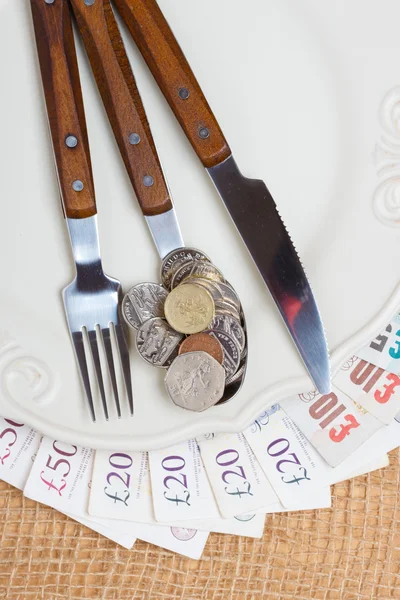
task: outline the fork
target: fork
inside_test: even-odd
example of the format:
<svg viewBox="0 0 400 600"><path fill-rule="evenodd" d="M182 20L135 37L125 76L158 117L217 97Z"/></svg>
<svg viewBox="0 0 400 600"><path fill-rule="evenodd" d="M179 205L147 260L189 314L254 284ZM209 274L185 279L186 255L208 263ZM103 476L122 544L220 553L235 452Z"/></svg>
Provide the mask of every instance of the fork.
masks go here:
<svg viewBox="0 0 400 600"><path fill-rule="evenodd" d="M68 0L30 0L40 67L63 206L76 267L76 277L63 291L64 305L68 324L92 420L96 420L92 386L89 375L89 361L93 364L105 418L109 418L104 369L108 371L118 416L121 417L121 405L113 354L113 338L120 361L130 412L133 416L133 400L129 353L121 311L122 290L120 282L104 274L101 260L97 222L97 212L87 130ZM105 354L107 369L102 367L100 356Z"/></svg>

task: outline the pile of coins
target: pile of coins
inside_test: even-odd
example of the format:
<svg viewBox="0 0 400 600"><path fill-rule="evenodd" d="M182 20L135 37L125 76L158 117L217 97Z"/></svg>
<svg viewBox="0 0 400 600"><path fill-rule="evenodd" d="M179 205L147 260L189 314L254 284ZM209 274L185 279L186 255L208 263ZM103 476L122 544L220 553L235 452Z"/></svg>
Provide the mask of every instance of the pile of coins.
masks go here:
<svg viewBox="0 0 400 600"><path fill-rule="evenodd" d="M170 253L163 260L161 270L161 283L140 283L131 288L123 298L122 311L126 322L137 331L136 340L137 349L142 358L154 366L167 368L165 383L169 396L176 405L194 411L202 411L233 396L244 376L247 356L247 339L241 303L236 292L206 255L195 249L181 248Z"/></svg>

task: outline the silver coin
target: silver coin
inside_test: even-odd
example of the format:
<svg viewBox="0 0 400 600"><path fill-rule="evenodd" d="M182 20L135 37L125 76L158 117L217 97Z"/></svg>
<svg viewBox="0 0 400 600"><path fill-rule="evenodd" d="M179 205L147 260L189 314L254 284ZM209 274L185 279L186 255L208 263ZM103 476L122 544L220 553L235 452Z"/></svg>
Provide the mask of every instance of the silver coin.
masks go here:
<svg viewBox="0 0 400 600"><path fill-rule="evenodd" d="M237 321L241 322L241 319L240 314L236 309L235 307L228 303L227 302L218 300L219 301L215 301L215 310L216 314L226 315L230 315L236 319Z"/></svg>
<svg viewBox="0 0 400 600"><path fill-rule="evenodd" d="M139 328L141 324L151 318L158 317L164 317L164 304L168 293L161 285L153 283L141 283L134 286L126 293L122 302L122 312L125 319L128 324L135 329Z"/></svg>
<svg viewBox="0 0 400 600"><path fill-rule="evenodd" d="M216 285L221 292L224 300L234 306L239 313L241 309L241 303L239 297L237 293L229 282L216 282L215 286Z"/></svg>
<svg viewBox="0 0 400 600"><path fill-rule="evenodd" d="M227 381L235 374L239 367L241 351L237 342L232 336L218 329L210 329L205 332L215 337L221 344L223 349L224 357L222 364L225 370Z"/></svg>
<svg viewBox="0 0 400 600"><path fill-rule="evenodd" d="M236 382L242 377L245 371L247 363L247 361L243 361L234 375L227 379L226 384L227 386Z"/></svg>
<svg viewBox="0 0 400 600"><path fill-rule="evenodd" d="M171 252L163 259L161 269L161 279L164 286L168 289L170 289L170 285L173 273L174 273L178 265L178 261L183 261L179 266L182 266L183 262L194 260L200 261L202 260L209 261L209 258L203 253L193 248L187 248L185 247L176 249Z"/></svg>
<svg viewBox="0 0 400 600"><path fill-rule="evenodd" d="M224 279L222 274L212 263L205 261L196 261L192 260L184 263L174 274L172 278L171 286L172 290L189 277L194 278L200 278L223 281Z"/></svg>
<svg viewBox="0 0 400 600"><path fill-rule="evenodd" d="M213 281L199 277L187 277L182 283L182 285L187 284L192 284L199 285L207 290L212 296L214 301L218 300L223 301L223 296L219 289L215 286Z"/></svg>
<svg viewBox="0 0 400 600"><path fill-rule="evenodd" d="M164 319L158 317L147 320L139 327L136 338L136 344L138 351L142 358L154 366L167 368L173 361L177 355L179 345L184 336L172 329Z"/></svg>
<svg viewBox="0 0 400 600"><path fill-rule="evenodd" d="M172 363L167 372L165 379L165 383L169 396L176 405L189 410L200 412L209 408L215 404L222 398L225 387L225 373L224 369L215 359L205 352L199 351L179 355Z"/></svg>
<svg viewBox="0 0 400 600"><path fill-rule="evenodd" d="M211 321L210 329L215 329L223 331L228 334L236 340L242 353L245 348L246 340L245 333L240 323L236 318L231 315L221 314L216 314L212 322Z"/></svg>

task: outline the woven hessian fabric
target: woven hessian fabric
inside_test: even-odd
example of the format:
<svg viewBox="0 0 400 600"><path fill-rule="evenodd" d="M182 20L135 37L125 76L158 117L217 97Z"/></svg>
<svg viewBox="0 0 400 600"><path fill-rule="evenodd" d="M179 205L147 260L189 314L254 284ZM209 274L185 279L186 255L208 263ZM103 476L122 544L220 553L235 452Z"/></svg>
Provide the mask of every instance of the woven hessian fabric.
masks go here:
<svg viewBox="0 0 400 600"><path fill-rule="evenodd" d="M399 451L393 451L388 468L333 486L333 509L272 515L267 516L263 539L259 540L211 533L202 558L198 561L188 559L140 541L129 551L76 523L52 509L23 498L22 493L0 482L0 598L10 600L106 599L121 600L230 600L289 599L304 600L400 598L399 475Z"/></svg>

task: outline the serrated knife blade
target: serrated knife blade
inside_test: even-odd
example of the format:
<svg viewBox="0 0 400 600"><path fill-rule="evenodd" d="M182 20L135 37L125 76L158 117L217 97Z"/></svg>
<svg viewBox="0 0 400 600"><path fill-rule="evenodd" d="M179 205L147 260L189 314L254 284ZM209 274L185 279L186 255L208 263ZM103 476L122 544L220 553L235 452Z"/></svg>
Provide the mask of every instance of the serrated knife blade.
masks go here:
<svg viewBox="0 0 400 600"><path fill-rule="evenodd" d="M322 323L315 300L303 268L289 235L279 215L275 203L263 181L246 179L240 172L232 156L231 150L188 62L160 8L155 0L114 0L120 14L187 137L213 181L272 296L283 318L309 373L320 393L330 393L329 356Z"/></svg>
<svg viewBox="0 0 400 600"><path fill-rule="evenodd" d="M279 214L275 203L264 181L243 177L232 155L223 162L207 170L274 300L310 375L319 392L323 394L329 393L331 388L330 377L329 355L321 318L308 279L289 234Z"/></svg>

